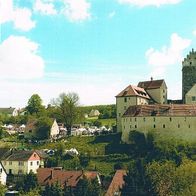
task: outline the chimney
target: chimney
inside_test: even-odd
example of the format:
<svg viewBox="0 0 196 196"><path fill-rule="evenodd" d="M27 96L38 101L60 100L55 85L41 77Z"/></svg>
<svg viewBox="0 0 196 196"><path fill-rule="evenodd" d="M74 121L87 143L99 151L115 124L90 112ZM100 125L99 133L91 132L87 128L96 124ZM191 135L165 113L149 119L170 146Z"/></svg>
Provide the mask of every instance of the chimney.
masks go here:
<svg viewBox="0 0 196 196"><path fill-rule="evenodd" d="M151 77L151 81L153 81L153 77Z"/></svg>
<svg viewBox="0 0 196 196"><path fill-rule="evenodd" d="M50 177L52 180L54 176L53 172L53 169L51 169L51 173Z"/></svg>

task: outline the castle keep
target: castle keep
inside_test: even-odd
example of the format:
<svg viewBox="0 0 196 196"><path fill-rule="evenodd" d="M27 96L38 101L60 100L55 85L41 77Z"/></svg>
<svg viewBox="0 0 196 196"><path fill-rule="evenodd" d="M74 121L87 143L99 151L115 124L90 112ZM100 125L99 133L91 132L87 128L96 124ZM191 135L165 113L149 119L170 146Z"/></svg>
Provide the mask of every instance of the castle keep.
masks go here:
<svg viewBox="0 0 196 196"><path fill-rule="evenodd" d="M188 103L188 104L192 103L196 103L196 95L195 97L196 91L196 87L194 87L196 83L196 53L192 48L192 50L187 56L182 63L182 97L183 103Z"/></svg>
<svg viewBox="0 0 196 196"><path fill-rule="evenodd" d="M137 86L130 85L127 87L116 96L117 118L117 130L122 132L122 141L128 143L129 143L129 133L134 130L141 131L145 133L149 131L184 131L182 132L191 131L195 131L196 127L196 53L193 49L187 56L182 63L182 73L183 77L182 82L182 104L168 104L167 95L167 88L166 84L164 80L153 80L153 78L148 81L139 82Z"/></svg>

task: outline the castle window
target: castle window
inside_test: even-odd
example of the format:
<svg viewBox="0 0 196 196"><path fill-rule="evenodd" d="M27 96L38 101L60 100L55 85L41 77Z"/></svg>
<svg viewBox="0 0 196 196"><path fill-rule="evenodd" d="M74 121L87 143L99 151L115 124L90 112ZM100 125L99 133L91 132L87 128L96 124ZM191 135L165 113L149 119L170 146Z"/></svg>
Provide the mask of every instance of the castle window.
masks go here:
<svg viewBox="0 0 196 196"><path fill-rule="evenodd" d="M154 117L153 119L154 123L156 119Z"/></svg>
<svg viewBox="0 0 196 196"><path fill-rule="evenodd" d="M190 62L190 65L192 65L192 62Z"/></svg>
<svg viewBox="0 0 196 196"><path fill-rule="evenodd" d="M137 120L137 118L135 118L135 123Z"/></svg>
<svg viewBox="0 0 196 196"><path fill-rule="evenodd" d="M135 128L137 128L137 125L135 125Z"/></svg>
<svg viewBox="0 0 196 196"><path fill-rule="evenodd" d="M125 96L124 101L125 102L127 102L127 98Z"/></svg>
<svg viewBox="0 0 196 196"><path fill-rule="evenodd" d="M165 128L165 124L163 124L163 128Z"/></svg>
<svg viewBox="0 0 196 196"><path fill-rule="evenodd" d="M171 123L172 119L170 116L170 121Z"/></svg>
<svg viewBox="0 0 196 196"><path fill-rule="evenodd" d="M144 117L143 119L144 123L146 120Z"/></svg>
<svg viewBox="0 0 196 196"><path fill-rule="evenodd" d="M153 127L156 128L156 127L155 123Z"/></svg>
<svg viewBox="0 0 196 196"><path fill-rule="evenodd" d="M178 124L178 128L180 128L180 124Z"/></svg>
<svg viewBox="0 0 196 196"><path fill-rule="evenodd" d="M190 124L189 123L189 128L191 128Z"/></svg>
<svg viewBox="0 0 196 196"><path fill-rule="evenodd" d="M186 116L184 119L185 123L186 121Z"/></svg>

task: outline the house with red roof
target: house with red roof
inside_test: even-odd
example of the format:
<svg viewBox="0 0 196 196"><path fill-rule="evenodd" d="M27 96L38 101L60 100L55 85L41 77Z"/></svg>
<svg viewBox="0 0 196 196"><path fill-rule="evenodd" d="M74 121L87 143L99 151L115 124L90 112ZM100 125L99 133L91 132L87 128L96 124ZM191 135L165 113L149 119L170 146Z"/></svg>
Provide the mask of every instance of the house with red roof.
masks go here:
<svg viewBox="0 0 196 196"><path fill-rule="evenodd" d="M46 186L48 183L49 185L54 184L58 182L63 188L65 186L73 189L76 188L77 184L79 181L79 180L84 178L84 177L90 180L97 178L98 182L101 183L100 178L98 172L94 171L85 171L85 172L81 170L77 171L69 171L61 170L63 169L58 167L56 168L40 168L37 170L37 174L38 184L41 186Z"/></svg>

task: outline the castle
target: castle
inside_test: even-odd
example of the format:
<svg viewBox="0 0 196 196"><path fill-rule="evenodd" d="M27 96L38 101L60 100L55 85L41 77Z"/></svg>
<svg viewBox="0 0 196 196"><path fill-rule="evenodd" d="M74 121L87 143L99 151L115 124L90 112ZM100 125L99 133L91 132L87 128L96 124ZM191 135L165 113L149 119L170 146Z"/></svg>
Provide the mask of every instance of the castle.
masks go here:
<svg viewBox="0 0 196 196"><path fill-rule="evenodd" d="M123 90L116 96L117 118L117 130L122 132L122 141L129 144L129 135L130 131L137 130L146 133L149 131L165 131L163 130L172 131L196 131L196 53L193 49L182 62L182 97L181 104L168 104L167 93L167 87L165 82L163 79L154 81L152 77L150 81L139 82L137 86L130 85Z"/></svg>

